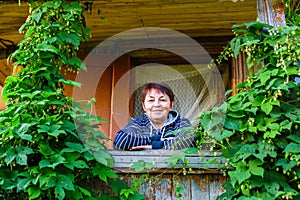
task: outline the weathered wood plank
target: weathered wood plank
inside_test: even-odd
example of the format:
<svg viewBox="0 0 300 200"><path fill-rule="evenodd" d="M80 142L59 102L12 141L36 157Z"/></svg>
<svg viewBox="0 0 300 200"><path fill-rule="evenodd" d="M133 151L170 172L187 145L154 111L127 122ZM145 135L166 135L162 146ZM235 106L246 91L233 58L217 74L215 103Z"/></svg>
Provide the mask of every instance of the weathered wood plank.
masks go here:
<svg viewBox="0 0 300 200"><path fill-rule="evenodd" d="M134 179L139 179L142 183L139 188L139 192L147 197L146 199L153 200L171 200L178 199L179 195L181 195L182 200L215 200L218 196L224 192L224 190L221 185L226 181L226 177L221 175L210 174L186 175L173 173L166 173L158 175L149 173L147 179L142 178L142 174L119 174L119 177L129 185L132 186ZM92 183L93 189L99 195L103 192L110 193L110 188L103 182L95 181ZM180 193L176 193L176 187L182 187L183 191Z"/></svg>
<svg viewBox="0 0 300 200"><path fill-rule="evenodd" d="M195 154L188 155L173 166L169 160L172 155L179 155L182 153L178 150L156 150L134 151L125 151L109 150L108 152L112 155L115 161L114 168L121 172L123 171L135 173L133 169L131 169L132 164L139 161L143 161L152 163L155 169L178 169L182 168L184 164L188 161L187 168L200 169L206 169L210 170L213 169L217 169L226 163L226 160L220 158L220 153L214 157L214 153L209 151L201 151L201 155ZM207 163L213 160L213 162Z"/></svg>
<svg viewBox="0 0 300 200"><path fill-rule="evenodd" d="M210 193L209 186L209 176L194 176L196 177L191 177L191 188L190 188L192 192L192 198L190 199L209 199L209 191Z"/></svg>

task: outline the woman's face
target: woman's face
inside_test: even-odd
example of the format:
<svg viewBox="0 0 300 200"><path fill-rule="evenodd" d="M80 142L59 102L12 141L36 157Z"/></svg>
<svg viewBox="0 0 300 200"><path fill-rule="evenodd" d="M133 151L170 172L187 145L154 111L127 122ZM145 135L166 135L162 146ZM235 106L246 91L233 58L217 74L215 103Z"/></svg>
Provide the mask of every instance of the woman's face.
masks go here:
<svg viewBox="0 0 300 200"><path fill-rule="evenodd" d="M162 124L167 120L169 111L172 110L173 106L173 102L171 102L169 96L156 89L152 89L150 90L149 90L145 97L145 99L143 103L142 103L144 111L145 111L149 119L155 124Z"/></svg>

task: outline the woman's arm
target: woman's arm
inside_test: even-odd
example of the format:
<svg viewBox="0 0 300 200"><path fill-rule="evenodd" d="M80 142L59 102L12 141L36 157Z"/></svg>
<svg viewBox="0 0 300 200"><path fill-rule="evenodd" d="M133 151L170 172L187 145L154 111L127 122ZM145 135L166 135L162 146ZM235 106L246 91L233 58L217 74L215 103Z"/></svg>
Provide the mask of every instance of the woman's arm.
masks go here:
<svg viewBox="0 0 300 200"><path fill-rule="evenodd" d="M126 126L126 127L117 132L116 136L113 143L116 148L124 150L134 150L136 149L131 149L134 147L148 145L152 144L151 143L149 136L149 131L146 127L144 128L139 127L131 122Z"/></svg>

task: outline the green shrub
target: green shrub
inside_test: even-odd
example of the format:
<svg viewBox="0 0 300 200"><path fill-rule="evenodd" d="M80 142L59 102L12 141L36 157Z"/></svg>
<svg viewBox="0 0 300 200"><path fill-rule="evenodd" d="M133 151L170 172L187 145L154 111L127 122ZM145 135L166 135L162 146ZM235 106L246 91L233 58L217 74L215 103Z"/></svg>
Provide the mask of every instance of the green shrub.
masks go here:
<svg viewBox="0 0 300 200"><path fill-rule="evenodd" d="M247 54L247 67L262 66L257 73L249 75L247 80L237 86L238 93L228 98L224 104L204 113L201 117L201 127L212 137L216 144L223 150L222 157L228 159L229 168L227 170L228 180L224 185L226 192L217 198L220 199L300 199L300 98L300 87L296 80L300 75L300 29L294 15L293 25L284 27L274 27L258 22L251 22L234 26L233 30L236 35L220 56L219 61L237 56L240 52Z"/></svg>
<svg viewBox="0 0 300 200"><path fill-rule="evenodd" d="M112 171L113 161L111 155L106 152L104 143L99 142L106 139L102 132L92 127L102 121L99 117L91 115L86 111L89 107L85 107L64 94L64 86L80 86L80 83L68 80L62 75L65 70L75 74L81 69L85 69L85 66L77 56L76 51L79 47L80 43L88 39L89 30L85 25L82 7L78 1L52 0L40 4L36 1L30 1L32 11L24 25L20 28L20 32L25 34L25 38L18 45L18 49L13 53L12 58L15 66L24 66L20 72L7 78L3 91L3 97L7 102L7 108L0 113L0 142L1 146L0 153L0 198L8 199L86 199L94 197L93 193L87 184L87 180L96 177L106 182L108 178L117 178L116 174Z"/></svg>

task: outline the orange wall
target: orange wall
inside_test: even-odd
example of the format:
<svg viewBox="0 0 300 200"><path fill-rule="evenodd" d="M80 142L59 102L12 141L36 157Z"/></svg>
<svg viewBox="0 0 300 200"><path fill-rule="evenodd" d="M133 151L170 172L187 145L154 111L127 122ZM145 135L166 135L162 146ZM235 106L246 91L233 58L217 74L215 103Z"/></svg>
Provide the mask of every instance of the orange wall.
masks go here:
<svg viewBox="0 0 300 200"><path fill-rule="evenodd" d="M0 110L4 110L6 107L6 103L2 98L2 91L3 87L1 85L0 87L0 92L1 96L0 101Z"/></svg>
<svg viewBox="0 0 300 200"><path fill-rule="evenodd" d="M100 124L100 129L111 141L108 145L109 148L112 148L112 141L115 136L116 132L121 128L117 122L116 124L115 115L123 117L124 123L130 120L129 116L128 109L120 111L120 113L113 112L114 105L113 96L114 88L119 79L127 72L130 70L130 56L124 55L115 60L108 66L102 66L102 64L97 62L87 64L87 72L81 71L79 76L81 77L83 81L80 81L76 74L72 73L66 73L66 79L77 80L81 83L83 87L79 88L66 87L65 92L66 95L72 95L75 100L82 101L86 101L92 98L96 98L96 104L91 113L101 117L101 119L107 120L109 122L104 122ZM130 80L128 80L121 91L118 91L121 96L121 99L116 101L122 104L122 100L129 97ZM100 55L97 55L97 60L106 59L111 55L105 55L102 59ZM101 77L95 76L99 73ZM96 87L96 91L92 90Z"/></svg>

